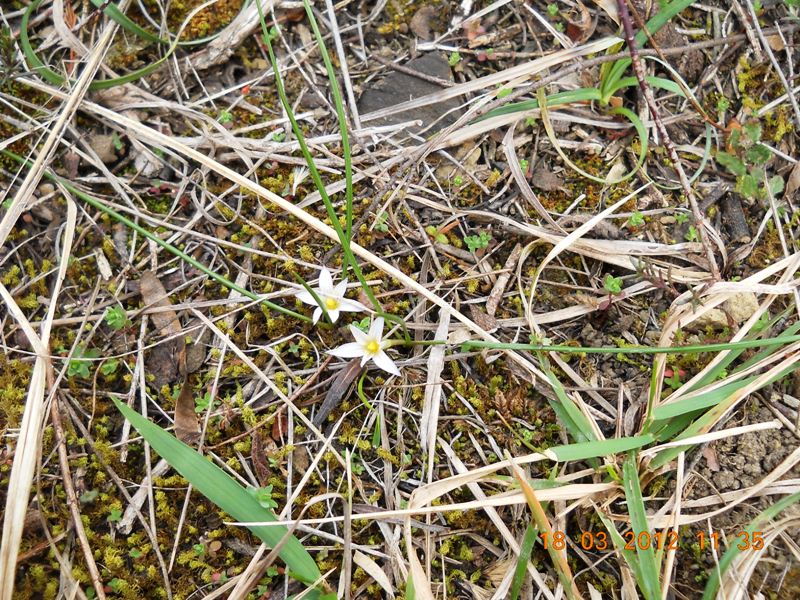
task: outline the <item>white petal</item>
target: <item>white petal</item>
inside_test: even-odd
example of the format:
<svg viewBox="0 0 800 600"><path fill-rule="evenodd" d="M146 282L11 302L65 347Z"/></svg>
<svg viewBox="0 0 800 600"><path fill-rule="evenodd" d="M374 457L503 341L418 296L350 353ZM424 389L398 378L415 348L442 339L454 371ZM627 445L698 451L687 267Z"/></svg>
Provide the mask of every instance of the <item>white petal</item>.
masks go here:
<svg viewBox="0 0 800 600"><path fill-rule="evenodd" d="M360 366L363 367L370 359L370 357L366 355L365 354L362 358Z"/></svg>
<svg viewBox="0 0 800 600"><path fill-rule="evenodd" d="M367 334L362 331L353 325L351 324L349 327L352 334L357 343L362 345L366 344L368 338Z"/></svg>
<svg viewBox="0 0 800 600"><path fill-rule="evenodd" d="M324 291L328 292L332 291L333 287L332 275L331 274L327 267L323 266L320 272L319 277L319 281L320 289Z"/></svg>
<svg viewBox="0 0 800 600"><path fill-rule="evenodd" d="M379 317L374 320L370 327L368 335L369 337L380 341L383 335L384 321L383 317Z"/></svg>
<svg viewBox="0 0 800 600"><path fill-rule="evenodd" d="M400 376L401 373L396 365L388 355L382 350L372 357L377 367L394 375Z"/></svg>
<svg viewBox="0 0 800 600"><path fill-rule="evenodd" d="M351 358L359 356L363 356L364 352L363 347L359 344L355 342L344 344L332 350L328 350L328 354L343 358Z"/></svg>
<svg viewBox="0 0 800 600"><path fill-rule="evenodd" d="M306 290L296 293L295 297L305 304L313 305L317 305L317 304L312 295Z"/></svg>
<svg viewBox="0 0 800 600"><path fill-rule="evenodd" d="M338 320L340 312L341 307L337 309L328 310L328 314L330 318L332 323L334 323Z"/></svg>
<svg viewBox="0 0 800 600"><path fill-rule="evenodd" d="M337 298L342 298L347 290L347 285L348 281L346 278L342 281L333 288L334 293L335 293Z"/></svg>
<svg viewBox="0 0 800 600"><path fill-rule="evenodd" d="M323 313L322 309L318 306L314 311L312 317L312 322L314 325L318 322L321 317Z"/></svg>
<svg viewBox="0 0 800 600"><path fill-rule="evenodd" d="M368 310L364 305L357 301L344 298L341 298L340 303L339 310L346 312L363 312Z"/></svg>

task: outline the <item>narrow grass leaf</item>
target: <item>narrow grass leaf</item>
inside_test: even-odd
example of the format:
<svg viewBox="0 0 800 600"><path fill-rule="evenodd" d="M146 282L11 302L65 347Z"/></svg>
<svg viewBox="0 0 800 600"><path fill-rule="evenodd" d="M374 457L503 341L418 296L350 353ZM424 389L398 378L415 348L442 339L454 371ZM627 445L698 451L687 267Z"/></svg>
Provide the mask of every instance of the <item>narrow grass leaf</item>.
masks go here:
<svg viewBox="0 0 800 600"><path fill-rule="evenodd" d="M554 453L559 461L565 462L606 456L638 449L643 447L655 441L655 436L651 434L614 439L592 441L551 447L547 451Z"/></svg>
<svg viewBox="0 0 800 600"><path fill-rule="evenodd" d="M741 544L741 537L737 536L725 552L719 562L718 568L713 568L703 594L702 600L714 600L720 584L720 575L724 576L726 571L738 555L744 551L752 551L752 545L743 550L739 548ZM760 513L744 530L748 535L748 539L752 539L752 534L762 529L765 524L790 506L800 501L800 492L786 497Z"/></svg>
<svg viewBox="0 0 800 600"><path fill-rule="evenodd" d="M527 566L531 556L534 545L537 539L538 529L532 525L528 523L523 539L513 577L509 596L511 600L518 600L522 588L527 570Z"/></svg>
<svg viewBox="0 0 800 600"><path fill-rule="evenodd" d="M628 509L631 521L632 530L635 535L634 542L640 568L641 578L640 585L646 600L660 600L660 591L659 570L652 544L653 537L648 524L644 502L642 495L637 465L636 454L631 451L623 464L623 482Z"/></svg>

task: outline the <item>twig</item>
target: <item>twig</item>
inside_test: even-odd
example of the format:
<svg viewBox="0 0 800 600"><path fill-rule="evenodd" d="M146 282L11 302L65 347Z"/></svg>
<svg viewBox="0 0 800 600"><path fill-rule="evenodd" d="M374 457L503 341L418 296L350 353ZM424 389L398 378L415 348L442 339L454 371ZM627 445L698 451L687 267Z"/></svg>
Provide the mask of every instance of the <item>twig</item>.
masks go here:
<svg viewBox="0 0 800 600"><path fill-rule="evenodd" d="M720 280L720 273L715 259L713 250L706 233L703 216L699 209L697 201L674 145L659 114L652 91L646 82L646 75L634 41L633 27L626 0L618 0L619 11L633 68L649 110L654 120L656 127L680 180L681 186L688 200L697 228L701 243L704 247L713 279Z"/></svg>
<svg viewBox="0 0 800 600"><path fill-rule="evenodd" d="M103 585L81 517L78 499L73 483L62 422L60 412L59 396L57 392L51 404L51 419L58 449L59 459L62 475L62 483L67 496L67 502L79 542L90 577L98 598L102 600L106 598Z"/></svg>

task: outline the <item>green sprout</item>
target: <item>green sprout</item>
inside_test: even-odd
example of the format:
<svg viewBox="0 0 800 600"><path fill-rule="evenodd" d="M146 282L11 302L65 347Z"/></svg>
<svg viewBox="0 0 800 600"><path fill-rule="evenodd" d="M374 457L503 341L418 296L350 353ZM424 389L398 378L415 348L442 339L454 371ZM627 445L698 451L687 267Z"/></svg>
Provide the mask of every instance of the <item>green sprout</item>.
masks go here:
<svg viewBox="0 0 800 600"><path fill-rule="evenodd" d="M448 59L448 63L450 67L455 67L462 59L462 58L459 52L455 51L450 54Z"/></svg>
<svg viewBox="0 0 800 600"><path fill-rule="evenodd" d="M628 220L628 224L633 227L641 227L644 223L644 217L642 213L637 211L630 216Z"/></svg>
<svg viewBox="0 0 800 600"><path fill-rule="evenodd" d="M521 168L524 173L528 170L529 162L528 160L524 159L520 159L519 162Z"/></svg>
<svg viewBox="0 0 800 600"><path fill-rule="evenodd" d="M464 242L472 253L474 253L479 249L486 248L492 239L491 235L486 231L482 231L477 235L464 237Z"/></svg>
<svg viewBox="0 0 800 600"><path fill-rule="evenodd" d="M547 10L548 14L552 17L557 17L560 11L559 8L556 3L552 3L547 6Z"/></svg>
<svg viewBox="0 0 800 600"><path fill-rule="evenodd" d="M87 349L80 345L76 350L75 355L68 362L67 374L68 378L80 377L86 379L91 377L90 369L91 361L85 359L91 359L99 357L99 350L95 348Z"/></svg>
<svg viewBox="0 0 800 600"><path fill-rule="evenodd" d="M209 409L209 405L213 409L219 404L219 400L215 400L212 406L212 400L210 392L206 392L202 397L195 398L195 412L200 413L204 412Z"/></svg>
<svg viewBox="0 0 800 600"><path fill-rule="evenodd" d="M610 294L615 295L620 294L622 290L622 286L623 282L621 277L615 277L610 274L606 274L603 283L604 289Z"/></svg>
<svg viewBox="0 0 800 600"><path fill-rule="evenodd" d="M461 176L459 175L455 175L452 181L455 186L460 186L463 184L463 180Z"/></svg>
<svg viewBox="0 0 800 600"><path fill-rule="evenodd" d="M109 522L119 522L123 515L123 511L117 508L112 508L106 520Z"/></svg>
<svg viewBox="0 0 800 600"><path fill-rule="evenodd" d="M118 331L125 327L128 323L126 311L120 306L114 306L105 313L104 320L107 325L116 331Z"/></svg>
<svg viewBox="0 0 800 600"><path fill-rule="evenodd" d="M688 216L686 213L680 212L675 215L675 222L680 225L686 223L688 220Z"/></svg>
<svg viewBox="0 0 800 600"><path fill-rule="evenodd" d="M276 132L271 135L271 140L277 142L282 142L285 140L286 136L285 132Z"/></svg>
<svg viewBox="0 0 800 600"><path fill-rule="evenodd" d="M375 227L376 230L384 233L388 232L389 228L387 224L388 217L388 213L384 211L385 212L381 212L377 219Z"/></svg>
<svg viewBox="0 0 800 600"><path fill-rule="evenodd" d="M100 366L100 370L101 374L107 377L115 373L119 365L119 360L112 358L107 360Z"/></svg>
<svg viewBox="0 0 800 600"><path fill-rule="evenodd" d="M231 112L227 110L223 110L220 114L218 118L218 122L222 124L226 124L233 121L233 116Z"/></svg>
<svg viewBox="0 0 800 600"><path fill-rule="evenodd" d="M698 241L699 238L698 233L695 227L694 226L690 226L685 236L685 239L690 242L694 242Z"/></svg>
<svg viewBox="0 0 800 600"><path fill-rule="evenodd" d="M371 322L370 317L365 317L361 320L353 323L354 326L365 333L369 330Z"/></svg>
<svg viewBox="0 0 800 600"><path fill-rule="evenodd" d="M278 504L273 500L272 495L273 486L271 484L264 487L258 488L248 488L248 490L251 494L262 507L268 509L273 509L278 507Z"/></svg>
<svg viewBox="0 0 800 600"><path fill-rule="evenodd" d="M428 233L436 242L443 243L448 243L448 237L443 233L436 227L432 225L430 225L425 228L426 233Z"/></svg>
<svg viewBox="0 0 800 600"><path fill-rule="evenodd" d="M784 181L782 177L777 175L767 179L766 166L772 155L771 150L761 142L762 128L759 122L751 122L743 125L741 129L734 129L730 135L729 144L734 153L722 151L717 152L716 159L718 163L736 177L735 191L745 197L755 200L761 200L780 194L784 188Z"/></svg>

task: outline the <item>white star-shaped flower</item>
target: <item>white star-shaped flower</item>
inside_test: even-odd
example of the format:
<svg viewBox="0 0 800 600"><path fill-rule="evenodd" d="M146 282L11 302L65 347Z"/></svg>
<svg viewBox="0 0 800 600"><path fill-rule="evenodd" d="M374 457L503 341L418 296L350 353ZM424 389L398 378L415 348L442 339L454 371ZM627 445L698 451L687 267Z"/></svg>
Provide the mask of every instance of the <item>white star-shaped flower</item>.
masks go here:
<svg viewBox="0 0 800 600"><path fill-rule="evenodd" d="M327 352L332 355L343 358L361 357L361 366L372 359L377 367L394 375L400 376L399 369L384 350L391 344L390 340L382 340L384 320L381 316L372 322L369 331L365 333L353 325L350 325L350 330L356 341L345 344Z"/></svg>
<svg viewBox="0 0 800 600"><path fill-rule="evenodd" d="M319 287L313 290L323 304L332 322L336 322L340 312L360 312L368 309L358 301L348 299L344 297L347 287L347 278L334 286L330 271L323 265L319 277ZM295 295L301 302L317 307L313 314L313 324L317 323L324 312L309 291L303 290Z"/></svg>

